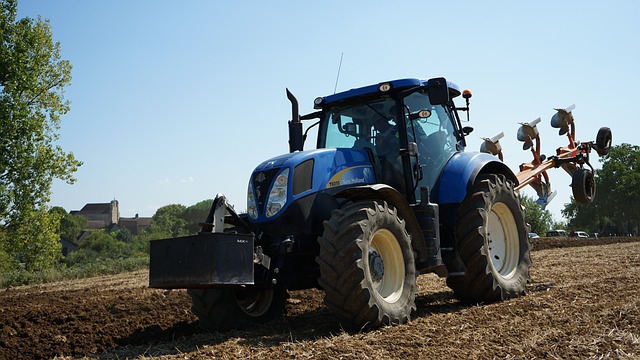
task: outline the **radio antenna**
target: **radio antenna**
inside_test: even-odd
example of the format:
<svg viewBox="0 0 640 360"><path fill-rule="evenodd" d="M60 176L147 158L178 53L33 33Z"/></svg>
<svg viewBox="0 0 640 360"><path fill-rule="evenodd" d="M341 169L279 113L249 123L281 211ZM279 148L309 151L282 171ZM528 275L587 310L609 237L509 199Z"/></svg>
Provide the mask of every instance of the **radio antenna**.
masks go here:
<svg viewBox="0 0 640 360"><path fill-rule="evenodd" d="M341 53L341 56L338 70L335 84L334 89L334 94L336 93L338 82L340 74L341 67L344 53Z"/></svg>

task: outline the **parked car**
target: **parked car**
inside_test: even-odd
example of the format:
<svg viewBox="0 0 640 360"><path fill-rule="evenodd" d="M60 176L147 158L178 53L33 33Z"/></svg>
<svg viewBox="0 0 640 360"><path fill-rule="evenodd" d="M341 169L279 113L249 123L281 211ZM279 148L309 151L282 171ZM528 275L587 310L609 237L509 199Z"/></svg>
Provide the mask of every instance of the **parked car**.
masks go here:
<svg viewBox="0 0 640 360"><path fill-rule="evenodd" d="M529 238L539 238L540 236L536 233L529 233Z"/></svg>
<svg viewBox="0 0 640 360"><path fill-rule="evenodd" d="M546 233L546 237L567 237L567 234L565 230L551 230Z"/></svg>
<svg viewBox="0 0 640 360"><path fill-rule="evenodd" d="M580 231L572 231L569 236L572 237L584 238L588 238L589 236L586 232Z"/></svg>

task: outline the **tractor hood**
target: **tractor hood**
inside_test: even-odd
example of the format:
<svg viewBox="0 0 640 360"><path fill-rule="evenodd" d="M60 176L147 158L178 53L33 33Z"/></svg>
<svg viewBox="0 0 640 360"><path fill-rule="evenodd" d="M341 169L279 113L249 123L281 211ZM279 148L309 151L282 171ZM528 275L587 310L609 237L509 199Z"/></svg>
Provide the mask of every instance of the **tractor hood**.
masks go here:
<svg viewBox="0 0 640 360"><path fill-rule="evenodd" d="M377 183L372 163L367 150L346 148L322 149L295 152L279 156L265 161L258 165L253 172L249 181L247 201L247 211L251 221L269 221L274 219L292 203L301 198L323 190L342 187Z"/></svg>

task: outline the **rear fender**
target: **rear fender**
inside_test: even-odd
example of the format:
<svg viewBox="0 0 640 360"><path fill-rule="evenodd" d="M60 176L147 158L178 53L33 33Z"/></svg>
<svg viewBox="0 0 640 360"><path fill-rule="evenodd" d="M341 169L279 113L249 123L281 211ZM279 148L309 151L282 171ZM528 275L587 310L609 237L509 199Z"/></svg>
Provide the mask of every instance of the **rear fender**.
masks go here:
<svg viewBox="0 0 640 360"><path fill-rule="evenodd" d="M502 174L518 185L516 175L501 161L496 157L487 153L467 152L461 152L454 155L444 168L432 194L439 206L441 229L440 233L441 239L442 256L447 266L448 273L464 273L466 269L457 251L457 242L455 236L456 214L460 204L468 194L480 174Z"/></svg>
<svg viewBox="0 0 640 360"><path fill-rule="evenodd" d="M443 170L440 178L436 186L434 197L435 202L441 205L452 204L458 204L462 202L473 185L477 177L481 174L489 173L498 174L503 174L516 185L519 183L514 173L510 170L508 166L494 156L486 153L470 152L461 152L454 155L449 161Z"/></svg>

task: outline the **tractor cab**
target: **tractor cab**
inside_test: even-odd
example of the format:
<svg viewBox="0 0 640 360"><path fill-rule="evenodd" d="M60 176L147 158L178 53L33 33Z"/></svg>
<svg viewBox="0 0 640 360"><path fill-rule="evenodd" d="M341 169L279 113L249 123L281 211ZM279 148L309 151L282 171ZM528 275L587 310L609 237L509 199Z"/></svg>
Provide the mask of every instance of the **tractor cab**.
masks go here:
<svg viewBox="0 0 640 360"><path fill-rule="evenodd" d="M410 203L420 202L420 187L434 189L440 173L451 156L465 147L464 135L456 109L451 99L461 94L456 85L440 78L427 81L415 79L398 80L356 89L316 99L315 108L321 109L317 143L317 148L348 148L363 149L367 151L374 168L377 181L391 186L403 194Z"/></svg>

